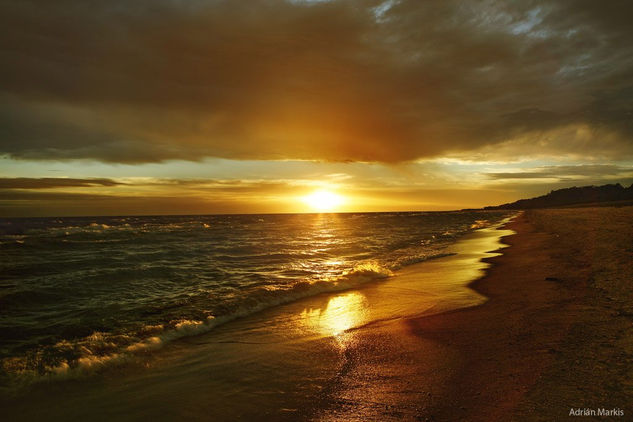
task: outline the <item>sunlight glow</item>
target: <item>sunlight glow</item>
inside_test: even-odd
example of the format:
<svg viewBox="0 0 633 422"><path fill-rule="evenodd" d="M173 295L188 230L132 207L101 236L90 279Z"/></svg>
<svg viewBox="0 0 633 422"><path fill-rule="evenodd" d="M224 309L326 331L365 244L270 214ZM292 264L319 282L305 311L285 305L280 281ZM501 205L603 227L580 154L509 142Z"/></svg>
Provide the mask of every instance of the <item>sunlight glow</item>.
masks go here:
<svg viewBox="0 0 633 422"><path fill-rule="evenodd" d="M361 293L355 292L351 292L335 296L330 299L325 309L305 309L302 313L302 318L307 326L325 336L339 336L351 328L361 325L367 321L369 317L369 312L367 299Z"/></svg>
<svg viewBox="0 0 633 422"><path fill-rule="evenodd" d="M322 211L331 211L335 209L344 203L344 199L341 195L325 190L318 190L302 198L305 203L310 206L313 210Z"/></svg>

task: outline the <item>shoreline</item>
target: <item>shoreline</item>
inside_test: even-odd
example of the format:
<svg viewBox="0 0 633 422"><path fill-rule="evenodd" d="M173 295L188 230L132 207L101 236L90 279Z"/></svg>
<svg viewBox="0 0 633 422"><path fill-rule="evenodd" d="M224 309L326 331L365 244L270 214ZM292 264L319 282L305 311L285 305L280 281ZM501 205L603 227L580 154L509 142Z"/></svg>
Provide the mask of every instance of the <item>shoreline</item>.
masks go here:
<svg viewBox="0 0 633 422"><path fill-rule="evenodd" d="M547 367L553 363L557 353L556 345L561 343L575 320L575 309L583 298L583 289L570 290L556 281L562 271L574 271L557 256L566 252L556 248L552 235L537 232L523 213L505 226L517 233L501 239L510 246L500 255L485 260L491 264L484 276L470 283L469 287L489 298L484 304L433 315L409 318L359 330L355 344L347 353L351 367L340 381L341 387L334 389L320 401L326 408L314 411L318 420L438 420L499 421L510 420L516 409ZM559 414L564 416L569 409L561 408ZM374 397L371 403L366 402L366 397Z"/></svg>
<svg viewBox="0 0 633 422"><path fill-rule="evenodd" d="M538 382L541 375L556 357L557 347L563 340L576 318L574 309L583 299L587 292L578 285L573 292L558 283L561 272L573 273L575 269L566 267L566 263L555 257L568 252L557 248L552 235L537 232L524 214L508 225L518 233L503 240L510 245L503 255L491 259L492 265L485 276L471 283L471 287L490 299L479 307L455 312L435 318L409 320L409 328L416 335L451 344L461 351L462 369L452 380L448 394L455 400L454 407L436 408L437 419L481 421L510 420L516 407L523 401L525 396ZM561 408L559 415L564 417L566 408Z"/></svg>

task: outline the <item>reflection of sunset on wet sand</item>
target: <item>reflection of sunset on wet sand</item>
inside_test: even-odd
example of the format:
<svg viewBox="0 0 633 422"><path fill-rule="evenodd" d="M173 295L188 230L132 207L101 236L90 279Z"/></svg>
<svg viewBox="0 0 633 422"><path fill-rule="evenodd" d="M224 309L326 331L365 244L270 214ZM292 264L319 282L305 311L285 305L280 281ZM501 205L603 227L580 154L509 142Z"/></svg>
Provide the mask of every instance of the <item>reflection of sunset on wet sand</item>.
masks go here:
<svg viewBox="0 0 633 422"><path fill-rule="evenodd" d="M347 330L358 326L368 321L368 315L369 311L368 304L364 296L361 292L351 292L338 295L330 298L325 309L308 309L304 310L301 316L307 326L325 336L337 336Z"/></svg>

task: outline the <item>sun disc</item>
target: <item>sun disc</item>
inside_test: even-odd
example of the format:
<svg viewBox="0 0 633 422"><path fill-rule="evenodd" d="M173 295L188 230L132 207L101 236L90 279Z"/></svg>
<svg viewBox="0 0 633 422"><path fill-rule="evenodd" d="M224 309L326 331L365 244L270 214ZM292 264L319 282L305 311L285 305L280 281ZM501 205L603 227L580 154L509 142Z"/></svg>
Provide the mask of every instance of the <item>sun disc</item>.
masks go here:
<svg viewBox="0 0 633 422"><path fill-rule="evenodd" d="M324 190L320 190L312 193L308 195L303 198L304 202L312 208L312 209L320 211L328 211L332 210L341 205L344 201L342 196L332 192Z"/></svg>

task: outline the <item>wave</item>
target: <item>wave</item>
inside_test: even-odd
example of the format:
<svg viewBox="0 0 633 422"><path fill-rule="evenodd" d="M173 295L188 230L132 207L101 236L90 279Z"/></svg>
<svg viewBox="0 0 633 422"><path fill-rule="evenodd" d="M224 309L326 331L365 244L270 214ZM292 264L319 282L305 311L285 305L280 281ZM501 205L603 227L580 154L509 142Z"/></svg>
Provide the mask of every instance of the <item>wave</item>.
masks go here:
<svg viewBox="0 0 633 422"><path fill-rule="evenodd" d="M327 278L313 282L299 282L289 289L275 289L265 288L247 298L242 305L225 315L209 316L205 320L185 319L172 320L163 324L147 325L133 332L125 333L113 333L95 332L88 336L74 341L62 340L52 346L41 348L25 356L5 358L2 362L3 378L8 378L14 387L21 387L39 382L80 378L94 373L111 366L127 363L138 357L156 350L177 339L204 334L225 323L254 314L273 307L293 302L307 297L353 289L368 283L386 279L393 275L392 270L372 261L358 264L352 269L337 277ZM431 257L419 258L416 262L448 255L438 254Z"/></svg>
<svg viewBox="0 0 633 422"><path fill-rule="evenodd" d="M265 287L246 297L244 301L233 310L223 315L209 316L202 320L194 319L176 319L161 324L145 325L138 329L125 333L94 332L89 336L72 341L62 340L51 346L39 348L24 356L6 358L1 361L2 375L16 388L38 382L80 378L94 373L113 365L123 364L160 348L177 339L204 334L225 323L254 314L273 307L293 302L308 297L358 288L364 284L386 279L393 275L393 271L402 267L431 259L452 255L448 253L436 253L418 256L406 256L396 261L388 268L375 261L370 261L358 264L341 275L310 282L306 281L298 282L288 289Z"/></svg>
<svg viewBox="0 0 633 422"><path fill-rule="evenodd" d="M277 306L315 295L352 289L365 283L387 278L393 275L392 271L374 262L366 262L356 266L342 275L334 278L326 278L313 282L300 282L287 289L276 289L264 288L246 298L245 303L231 312L221 316L209 316L204 320L178 319L161 324L144 326L134 332L121 334L113 333L95 332L84 338L72 341L63 340L51 346L38 349L23 357L12 357L3 359L2 367L5 377L12 378L14 385L54 379L64 379L80 377L110 365L127 362L136 355L149 352L162 347L170 342L183 337L199 335L210 331L219 325Z"/></svg>
<svg viewBox="0 0 633 422"><path fill-rule="evenodd" d="M489 221L485 219L481 219L483 220L476 220L472 225L471 223L470 229L477 229L484 228L490 225Z"/></svg>
<svg viewBox="0 0 633 422"><path fill-rule="evenodd" d="M392 268L394 269L400 269L407 266L426 261L430 259L434 259L449 256L455 255L455 253L449 252L443 252L445 253L437 252L439 253L407 256L402 257L396 260L396 262Z"/></svg>

